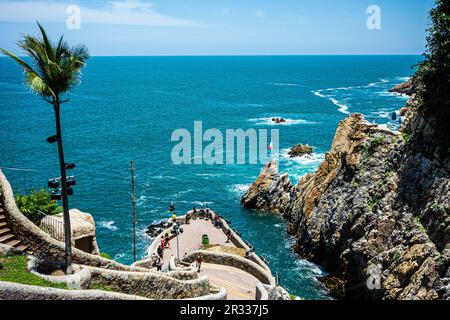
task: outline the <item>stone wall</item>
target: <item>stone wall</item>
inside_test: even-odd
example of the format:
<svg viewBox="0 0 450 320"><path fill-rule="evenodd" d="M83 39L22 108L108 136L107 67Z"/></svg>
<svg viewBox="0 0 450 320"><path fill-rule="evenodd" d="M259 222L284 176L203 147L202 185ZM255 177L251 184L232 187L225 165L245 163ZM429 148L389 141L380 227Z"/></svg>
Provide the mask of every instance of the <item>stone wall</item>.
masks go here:
<svg viewBox="0 0 450 320"><path fill-rule="evenodd" d="M275 280L271 274L266 270L251 260L234 255L225 253L214 252L202 250L198 250L189 253L183 260L185 262L191 263L195 261L200 252L203 256L204 262L209 263L234 267L244 271L252 275L264 284L275 285Z"/></svg>
<svg viewBox="0 0 450 320"><path fill-rule="evenodd" d="M35 286L6 282L0 282L0 300L147 300L146 298L142 297L119 293L96 290L68 290Z"/></svg>
<svg viewBox="0 0 450 320"><path fill-rule="evenodd" d="M23 215L18 208L15 201L12 187L0 169L0 185L3 191L4 205L6 211L8 226L22 242L29 246L34 255L51 260L64 261L65 244L53 238L42 230ZM100 267L110 269L136 271L149 271L142 268L126 266L115 261L103 258L97 255L89 254L75 248L73 248L73 262L79 264Z"/></svg>
<svg viewBox="0 0 450 320"><path fill-rule="evenodd" d="M210 282L206 276L197 279L181 281L165 275L149 272L126 272L114 270L107 270L93 267L89 267L91 274L93 284L101 284L109 286L115 291L134 295L138 295L153 299L181 299L192 298L209 295L210 293Z"/></svg>

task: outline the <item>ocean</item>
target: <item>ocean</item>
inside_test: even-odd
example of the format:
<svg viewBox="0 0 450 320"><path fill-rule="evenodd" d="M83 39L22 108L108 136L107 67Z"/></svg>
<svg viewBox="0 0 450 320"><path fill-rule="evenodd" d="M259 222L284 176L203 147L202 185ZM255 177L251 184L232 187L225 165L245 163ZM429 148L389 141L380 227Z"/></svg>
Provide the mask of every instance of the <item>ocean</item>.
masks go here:
<svg viewBox="0 0 450 320"><path fill-rule="evenodd" d="M315 277L324 273L321 267L298 258L291 248L295 240L286 234L286 223L278 216L245 210L240 205L240 197L257 177L263 165L173 165L171 159L171 152L176 143L171 141L171 132L182 127L193 132L194 121L203 121L203 129L280 129L280 171L288 173L293 182L316 169L329 149L338 123L351 113L361 113L381 123L386 122L390 113L404 106L407 98L388 93L388 89L410 77L415 72L412 68L422 57L416 56L239 56L233 57L93 57L83 71L83 83L68 96L71 100L62 107L62 123L66 161L76 163L77 184L69 205L94 215L97 227L97 239L101 250L121 263L132 263L132 237L130 160L135 160L138 234L138 258L143 257L150 240L145 234L146 226L167 217L168 204L173 200L180 215L194 206L208 206L224 215L256 249L257 253L267 258L273 271L279 274L281 284L291 292L307 299L328 299L328 295ZM21 69L8 59L0 57L0 116L1 122L0 165L16 192L22 193L45 187L47 179L58 176L58 159L56 146L47 144L45 139L54 134L54 117L52 107L24 87ZM314 147L314 156L291 159L287 157L288 148L298 143L306 143ZM284 117L288 122L278 125L271 123L271 117Z"/></svg>

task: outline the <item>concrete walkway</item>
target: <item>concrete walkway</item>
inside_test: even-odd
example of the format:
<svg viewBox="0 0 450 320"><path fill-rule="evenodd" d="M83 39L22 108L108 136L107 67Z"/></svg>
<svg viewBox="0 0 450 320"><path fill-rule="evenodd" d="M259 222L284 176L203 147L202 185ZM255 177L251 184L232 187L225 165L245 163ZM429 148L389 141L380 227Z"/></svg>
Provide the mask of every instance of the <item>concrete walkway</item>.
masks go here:
<svg viewBox="0 0 450 320"><path fill-rule="evenodd" d="M182 225L184 232L179 235L179 239L180 259L183 259L184 254L200 249L202 239L202 235L206 234L208 235L210 244L221 244L219 245L234 247L234 245L230 242L226 244L226 236L222 230L223 229L215 228L210 220L197 219L190 221L190 224L186 225L187 224ZM176 237L170 241L170 248L165 248L163 257L164 263L163 269L167 266L171 256L177 257L177 242Z"/></svg>
<svg viewBox="0 0 450 320"><path fill-rule="evenodd" d="M242 270L233 267L207 263L203 263L200 275L207 275L213 285L223 287L227 290L227 300L255 300L256 292L256 284L260 282L260 281L248 273Z"/></svg>

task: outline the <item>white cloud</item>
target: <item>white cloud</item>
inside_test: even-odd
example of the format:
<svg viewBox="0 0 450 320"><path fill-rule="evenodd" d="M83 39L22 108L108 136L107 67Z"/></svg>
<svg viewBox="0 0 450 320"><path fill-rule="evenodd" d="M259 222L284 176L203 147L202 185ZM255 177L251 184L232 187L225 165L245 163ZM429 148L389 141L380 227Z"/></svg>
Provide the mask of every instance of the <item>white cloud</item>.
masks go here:
<svg viewBox="0 0 450 320"><path fill-rule="evenodd" d="M132 25L147 26L164 26L187 27L195 27L201 25L194 21L186 19L182 19L158 13L153 4L145 1L133 0L122 0L120 1L110 1L107 6L100 8L92 8L84 6L80 6L81 12L81 23L98 24ZM37 20L41 22L61 22L65 23L68 16L66 9L72 3L49 0L41 1L6 1L0 2L0 21L9 22L33 22Z"/></svg>
<svg viewBox="0 0 450 320"><path fill-rule="evenodd" d="M264 10L260 9L258 9L255 13L256 16L260 18L264 18L266 13Z"/></svg>

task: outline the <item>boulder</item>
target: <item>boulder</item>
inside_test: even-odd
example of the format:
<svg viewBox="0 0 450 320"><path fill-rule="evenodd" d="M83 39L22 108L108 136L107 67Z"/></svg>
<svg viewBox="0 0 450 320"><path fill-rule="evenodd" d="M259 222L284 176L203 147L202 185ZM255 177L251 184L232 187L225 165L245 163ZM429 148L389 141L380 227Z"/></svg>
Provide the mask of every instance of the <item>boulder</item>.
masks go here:
<svg viewBox="0 0 450 320"><path fill-rule="evenodd" d="M311 155L313 151L313 149L311 146L303 144L298 144L291 148L291 149L288 153L288 155L292 158L296 157L300 157L304 155Z"/></svg>

